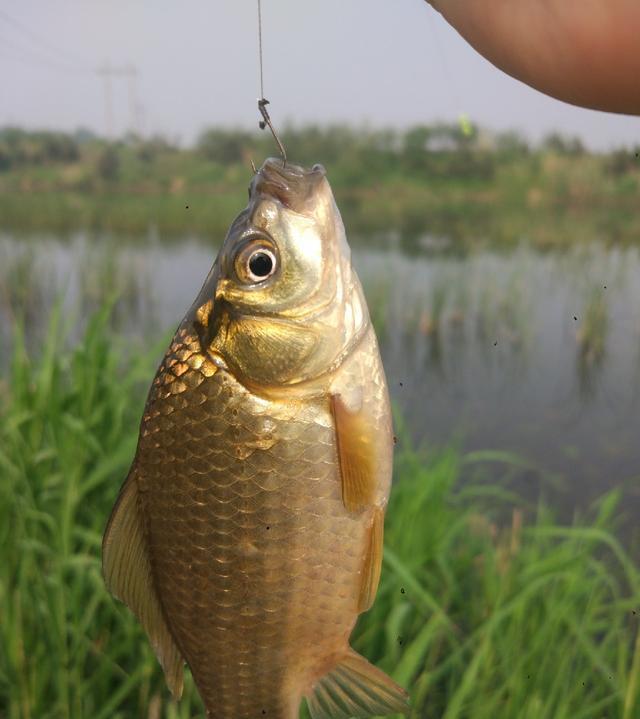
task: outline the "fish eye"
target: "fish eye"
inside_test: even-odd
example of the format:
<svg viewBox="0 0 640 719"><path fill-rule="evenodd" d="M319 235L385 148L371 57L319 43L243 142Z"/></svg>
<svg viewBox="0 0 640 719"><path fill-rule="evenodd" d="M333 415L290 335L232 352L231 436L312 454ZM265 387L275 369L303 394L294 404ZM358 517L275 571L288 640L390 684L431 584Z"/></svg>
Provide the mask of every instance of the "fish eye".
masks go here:
<svg viewBox="0 0 640 719"><path fill-rule="evenodd" d="M274 274L277 268L277 259L275 253L261 242L258 246L254 244L244 249L236 258L236 273L242 282L258 283L263 282Z"/></svg>
<svg viewBox="0 0 640 719"><path fill-rule="evenodd" d="M269 251L263 250L258 250L251 255L248 261L249 274L258 279L263 279L269 277L273 272L275 268L275 257Z"/></svg>

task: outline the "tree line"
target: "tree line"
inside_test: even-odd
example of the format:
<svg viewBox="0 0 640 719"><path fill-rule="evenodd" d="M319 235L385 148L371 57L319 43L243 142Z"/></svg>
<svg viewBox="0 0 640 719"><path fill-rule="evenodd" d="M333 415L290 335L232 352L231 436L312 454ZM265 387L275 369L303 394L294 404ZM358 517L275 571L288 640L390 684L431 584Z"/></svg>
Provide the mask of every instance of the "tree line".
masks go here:
<svg viewBox="0 0 640 719"><path fill-rule="evenodd" d="M550 153L566 157L581 157L589 153L579 138L552 133L535 146L517 131L491 132L478 126L455 123L436 123L411 127L405 130L376 129L343 125L284 127L281 138L292 161L305 165L321 162L341 175L345 181L374 178L396 172L405 175L485 180L491 180L499 164L531 160ZM197 159L223 166L249 163L278 153L270 133L241 129L213 127L203 130L192 147L182 148L175 142L160 136L145 139L132 134L111 142L83 129L71 133L6 127L0 129L0 172L43 165L81 163L89 156L97 159L97 171L106 180L118 180L120 156L126 152L132 153L138 161L151 164L161 155L178 152L192 155ZM613 175L623 175L640 167L640 145L630 148L619 148L603 155L604 169Z"/></svg>

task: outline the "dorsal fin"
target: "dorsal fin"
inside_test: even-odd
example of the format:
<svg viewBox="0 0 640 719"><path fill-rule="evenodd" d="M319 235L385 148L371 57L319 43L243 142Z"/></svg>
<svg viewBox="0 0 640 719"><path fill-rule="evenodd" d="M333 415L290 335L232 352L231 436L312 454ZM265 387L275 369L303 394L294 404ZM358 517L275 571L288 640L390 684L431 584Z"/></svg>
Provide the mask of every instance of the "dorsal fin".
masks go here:
<svg viewBox="0 0 640 719"><path fill-rule="evenodd" d="M164 672L167 684L176 700L180 698L183 688L183 658L172 636L163 614L161 605L154 586L140 511L134 465L121 491L108 523L103 540L103 570L106 586L113 595L125 603L136 616L144 628Z"/></svg>

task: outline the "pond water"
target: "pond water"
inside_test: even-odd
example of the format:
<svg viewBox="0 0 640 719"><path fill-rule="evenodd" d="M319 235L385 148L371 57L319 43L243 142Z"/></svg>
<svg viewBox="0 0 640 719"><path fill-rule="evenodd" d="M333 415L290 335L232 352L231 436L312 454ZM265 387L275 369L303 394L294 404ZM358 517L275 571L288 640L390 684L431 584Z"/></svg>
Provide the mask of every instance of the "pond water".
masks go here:
<svg viewBox="0 0 640 719"><path fill-rule="evenodd" d="M507 450L523 456L536 470L523 471L517 481L526 489L529 481L536 492L548 478L564 514L584 506L615 485L624 487L629 517L640 513L640 254L637 248L574 245L562 251L542 252L523 243L506 252L483 249L455 254L444 238L422 237L411 243L411 252L399 237L352 239L353 262L362 280L379 336L391 393L415 442L439 446L455 441L466 450ZM61 293L68 312L81 319L114 290L121 298L115 312L119 332L153 338L177 324L195 296L215 256L218 247L207 238L187 237L167 242L152 234L142 238L91 237L81 233L69 237L0 235L0 364L7 364L10 320L17 307L25 308L28 326L37 342L39 323Z"/></svg>

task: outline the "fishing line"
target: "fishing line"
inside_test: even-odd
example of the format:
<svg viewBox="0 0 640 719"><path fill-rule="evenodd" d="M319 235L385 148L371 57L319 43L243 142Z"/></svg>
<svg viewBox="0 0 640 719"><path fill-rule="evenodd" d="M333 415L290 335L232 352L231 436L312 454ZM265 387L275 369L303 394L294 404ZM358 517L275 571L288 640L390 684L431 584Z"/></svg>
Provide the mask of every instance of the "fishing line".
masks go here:
<svg viewBox="0 0 640 719"><path fill-rule="evenodd" d="M262 19L261 4L261 0L257 0L258 24L258 39L259 59L260 81L260 99L258 99L258 108L262 118L259 122L259 127L263 130L268 126L283 158L283 166L286 166L287 158L286 151L273 126L267 107L269 101L264 96L263 65Z"/></svg>
<svg viewBox="0 0 640 719"><path fill-rule="evenodd" d="M262 33L262 21L261 4L261 0L257 0L258 16L258 32L259 54L260 83L260 97L264 99L263 65L263 56Z"/></svg>
<svg viewBox="0 0 640 719"><path fill-rule="evenodd" d="M459 86L457 80L453 75L450 70L444 47L439 36L436 22L432 14L432 10L430 7L427 16L427 21L433 41L433 46L437 57L445 76L450 98L452 98L455 106L454 112L457 113L458 123L464 136L469 137L472 133L472 126L467 114L462 108L463 106L460 100Z"/></svg>

